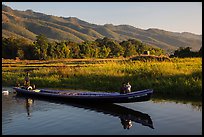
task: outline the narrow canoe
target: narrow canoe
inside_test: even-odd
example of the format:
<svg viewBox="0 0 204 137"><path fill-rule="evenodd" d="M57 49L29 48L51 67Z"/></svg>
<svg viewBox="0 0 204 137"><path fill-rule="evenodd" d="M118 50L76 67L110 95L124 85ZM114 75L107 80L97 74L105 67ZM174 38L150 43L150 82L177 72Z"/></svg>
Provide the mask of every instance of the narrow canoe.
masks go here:
<svg viewBox="0 0 204 137"><path fill-rule="evenodd" d="M136 91L124 94L121 94L117 92L81 92L58 90L52 90L42 89L30 90L24 89L20 87L14 87L13 89L19 94L27 96L31 96L42 97L57 99L62 99L68 101L77 101L81 102L83 101L88 102L107 103L120 103L139 102L146 101L150 100L153 90L151 89L147 89L139 91Z"/></svg>

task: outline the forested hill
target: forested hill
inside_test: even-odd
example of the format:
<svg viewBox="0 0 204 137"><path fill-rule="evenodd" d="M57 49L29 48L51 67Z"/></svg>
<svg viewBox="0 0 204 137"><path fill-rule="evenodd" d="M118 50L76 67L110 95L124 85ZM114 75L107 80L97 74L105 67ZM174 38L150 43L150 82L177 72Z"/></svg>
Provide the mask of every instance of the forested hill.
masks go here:
<svg viewBox="0 0 204 137"><path fill-rule="evenodd" d="M171 49L174 50L179 48L177 47L190 47L194 50L199 50L202 45L202 35L197 35L190 33L185 32L181 33L176 33L158 29L149 29L145 30L141 29L128 25L117 25L117 26L110 24L100 25L92 24L74 17L59 17L36 12L29 10L24 11L14 10L7 6L2 5L2 37L12 37L10 36L18 37L23 37L32 41L35 40L37 35L43 34L51 40L69 40L75 42L89 41L93 41L97 39L106 37L111 38L120 42L124 40L132 39L136 39L140 40L145 43L161 48L165 50Z"/></svg>

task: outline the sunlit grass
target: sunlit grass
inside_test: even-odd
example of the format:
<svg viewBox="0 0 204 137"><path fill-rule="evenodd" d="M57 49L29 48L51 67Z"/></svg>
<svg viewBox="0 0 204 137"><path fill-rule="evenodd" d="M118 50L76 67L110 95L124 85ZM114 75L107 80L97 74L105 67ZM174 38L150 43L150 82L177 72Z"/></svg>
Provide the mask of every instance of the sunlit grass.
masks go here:
<svg viewBox="0 0 204 137"><path fill-rule="evenodd" d="M17 67L2 67L2 81L3 85L7 86L11 86L15 85L16 81L23 81L25 73L25 71L30 70L30 75L31 83L33 83L38 87L59 88L80 89L96 91L102 91L119 92L120 87L122 83L128 81L131 83L133 91L145 89L149 88L154 89L155 94L177 96L201 97L202 93L202 58L186 58L184 59L174 58L170 61L164 62L154 61L148 62L125 60L84 60L86 61L80 60L68 60L62 60L46 62L35 61L27 62L27 64L32 63L32 67L26 67L25 62L17 63ZM41 66L45 65L48 67L39 67L39 63ZM19 66L25 64L23 68ZM8 62L16 63L10 60ZM6 61L3 62L6 64Z"/></svg>

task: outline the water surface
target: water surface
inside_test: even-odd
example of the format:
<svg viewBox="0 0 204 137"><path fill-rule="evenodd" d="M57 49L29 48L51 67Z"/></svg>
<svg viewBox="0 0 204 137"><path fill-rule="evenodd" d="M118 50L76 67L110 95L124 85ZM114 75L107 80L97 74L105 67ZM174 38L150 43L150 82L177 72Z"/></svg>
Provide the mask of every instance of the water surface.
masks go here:
<svg viewBox="0 0 204 137"><path fill-rule="evenodd" d="M151 100L146 102L126 103L119 103L110 105L84 104L80 104L49 100L43 100L21 97L16 96L12 89L12 88L6 87L2 88L9 90L10 94L8 95L2 95L2 134L5 135L202 135L202 107L193 106L189 103L181 103L163 100L164 101L155 101Z"/></svg>

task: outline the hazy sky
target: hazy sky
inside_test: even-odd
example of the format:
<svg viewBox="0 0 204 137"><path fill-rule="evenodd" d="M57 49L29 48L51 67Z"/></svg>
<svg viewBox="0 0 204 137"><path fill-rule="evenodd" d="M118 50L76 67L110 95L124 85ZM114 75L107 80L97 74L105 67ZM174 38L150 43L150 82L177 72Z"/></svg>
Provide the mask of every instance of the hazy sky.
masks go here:
<svg viewBox="0 0 204 137"><path fill-rule="evenodd" d="M23 10L32 9L33 11L40 12L50 15L60 16L65 17L76 17L87 22L100 25L109 24L117 25L126 24L131 25L138 28L144 29L153 28L157 28L175 32L189 32L197 34L202 34L202 2L4 2L4 4L9 6L13 9L19 10Z"/></svg>

